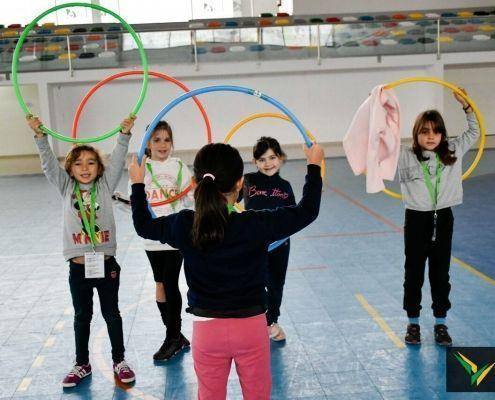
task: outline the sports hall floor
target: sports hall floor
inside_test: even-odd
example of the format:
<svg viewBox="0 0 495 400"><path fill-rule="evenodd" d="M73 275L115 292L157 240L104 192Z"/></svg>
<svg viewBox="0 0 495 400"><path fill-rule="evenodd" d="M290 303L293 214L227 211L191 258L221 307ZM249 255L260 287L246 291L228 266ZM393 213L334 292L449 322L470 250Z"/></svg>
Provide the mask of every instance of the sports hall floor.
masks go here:
<svg viewBox="0 0 495 400"><path fill-rule="evenodd" d="M285 344L272 344L272 399L356 400L395 399L495 399L495 393L445 393L445 349L435 346L428 283L424 288L422 327L423 345L413 348L405 347L402 341L407 321L402 308L403 248L403 208L400 202L381 194L365 195L363 178L353 176L344 159L331 159L320 214L316 222L293 238L281 320L288 337ZM190 351L164 364L153 364L152 355L163 339L163 330L154 301L154 286L150 267L130 221L130 214L118 207L115 212L118 230L118 260L122 267L120 306L123 318L128 360L138 374L135 385L128 388L118 387L113 378L108 337L96 300L90 347L93 375L73 390L62 390L60 383L73 361L72 309L67 280L67 267L61 255L61 203L58 195L43 176L0 177L0 247L0 399L196 399L196 386ZM472 179L465 182L465 203L454 210L456 220L451 271L453 308L447 321L456 346L495 346L495 179L495 151L487 151ZM303 161L288 161L281 174L292 183L298 197L301 192L305 168ZM236 375L232 375L229 384L229 399L242 399ZM191 319L184 314L184 334L191 336ZM181 288L185 296L186 286L182 275ZM124 175L120 183L122 190L127 183Z"/></svg>

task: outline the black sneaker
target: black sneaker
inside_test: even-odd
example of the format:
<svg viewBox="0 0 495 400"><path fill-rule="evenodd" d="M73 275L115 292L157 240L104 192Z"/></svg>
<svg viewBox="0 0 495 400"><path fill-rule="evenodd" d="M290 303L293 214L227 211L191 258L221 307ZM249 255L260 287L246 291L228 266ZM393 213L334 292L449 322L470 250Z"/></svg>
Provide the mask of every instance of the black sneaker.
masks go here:
<svg viewBox="0 0 495 400"><path fill-rule="evenodd" d="M405 343L408 344L413 345L417 345L421 344L420 325L418 324L408 324L405 339Z"/></svg>
<svg viewBox="0 0 495 400"><path fill-rule="evenodd" d="M446 325L442 324L438 324L434 326L434 328L435 340L438 345L445 346L451 346L452 344L452 339L448 333L448 328Z"/></svg>
<svg viewBox="0 0 495 400"><path fill-rule="evenodd" d="M190 346L190 342L186 339L182 333L177 339L172 339L166 338L159 350L153 355L153 359L159 361L166 361L168 360L185 348Z"/></svg>

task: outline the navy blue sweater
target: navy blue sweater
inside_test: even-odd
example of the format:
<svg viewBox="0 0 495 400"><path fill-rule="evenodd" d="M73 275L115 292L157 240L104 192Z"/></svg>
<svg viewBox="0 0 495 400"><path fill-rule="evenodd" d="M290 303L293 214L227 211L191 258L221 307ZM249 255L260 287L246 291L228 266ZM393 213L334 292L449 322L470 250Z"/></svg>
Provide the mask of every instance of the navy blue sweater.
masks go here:
<svg viewBox="0 0 495 400"><path fill-rule="evenodd" d="M262 210L263 209L273 209L278 207L295 205L295 197L291 186L289 182L280 177L279 172L272 176L268 176L258 171L258 172L245 174L244 179L244 184L242 194L244 201L244 205L246 209Z"/></svg>
<svg viewBox="0 0 495 400"><path fill-rule="evenodd" d="M315 220L319 213L322 185L319 166L309 164L301 201L297 205L269 210L257 211L251 210L240 213L230 213L223 241L205 251L195 248L192 243L193 210L185 210L153 220L147 206L144 184L137 183L132 185L131 201L134 226L139 236L147 239L158 240L180 250L184 257L185 276L189 288L187 296L189 306L193 309L212 310L211 314L199 314L203 316L219 316L223 311L226 316L233 311L266 306L265 277L268 253L267 248L271 242L285 238L299 231Z"/></svg>

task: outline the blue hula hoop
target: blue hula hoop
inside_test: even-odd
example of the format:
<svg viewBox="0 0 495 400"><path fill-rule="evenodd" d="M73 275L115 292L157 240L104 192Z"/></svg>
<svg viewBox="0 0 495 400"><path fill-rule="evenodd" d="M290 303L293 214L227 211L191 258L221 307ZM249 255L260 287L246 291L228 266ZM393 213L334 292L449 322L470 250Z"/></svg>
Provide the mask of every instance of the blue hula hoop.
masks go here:
<svg viewBox="0 0 495 400"><path fill-rule="evenodd" d="M147 129L143 138L141 148L138 154L138 161L141 162L145 152L147 144L156 126L169 111L182 102L190 98L204 93L222 91L229 91L242 93L255 96L273 105L283 112L293 123L301 133L307 146L311 147L312 144L310 139L306 133L305 129L301 123L291 111L278 101L273 98L253 89L239 86L227 85L219 85L200 88L185 93L176 98L166 105L155 117ZM267 251L271 251L278 247L288 239L284 238L270 244ZM157 216L148 204L150 212L153 218Z"/></svg>

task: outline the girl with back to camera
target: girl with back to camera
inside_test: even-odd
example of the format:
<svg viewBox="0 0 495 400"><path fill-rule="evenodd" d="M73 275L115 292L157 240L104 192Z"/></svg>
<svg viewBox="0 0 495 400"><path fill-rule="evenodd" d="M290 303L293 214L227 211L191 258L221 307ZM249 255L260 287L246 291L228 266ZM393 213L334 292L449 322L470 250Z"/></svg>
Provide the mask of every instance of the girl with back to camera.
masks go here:
<svg viewBox="0 0 495 400"><path fill-rule="evenodd" d="M146 159L139 165L134 158L129 170L129 176L133 183L131 200L134 225L138 234L145 238L167 243L180 250L183 255L186 280L189 287L187 312L194 314L192 345L194 365L198 381L199 399L225 399L228 377L233 359L240 381L244 399L251 400L269 399L271 386L269 338L266 327L265 307L266 301L265 280L269 243L291 235L308 225L318 216L321 194L320 164L323 158L323 150L316 144L305 150L308 162L308 170L301 200L297 206L258 211L251 210L241 213L233 212L233 205L243 184L243 162L238 151L229 145L218 143L204 146L197 154L194 161L195 201L195 210L186 210L153 220L147 206L144 182Z"/></svg>

